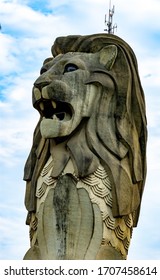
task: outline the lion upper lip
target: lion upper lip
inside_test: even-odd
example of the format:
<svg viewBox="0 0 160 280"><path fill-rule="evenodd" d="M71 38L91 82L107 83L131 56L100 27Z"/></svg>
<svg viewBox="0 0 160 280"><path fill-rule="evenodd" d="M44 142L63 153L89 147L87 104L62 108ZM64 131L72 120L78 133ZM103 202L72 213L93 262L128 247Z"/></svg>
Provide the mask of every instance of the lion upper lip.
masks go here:
<svg viewBox="0 0 160 280"><path fill-rule="evenodd" d="M36 107L37 107L38 110L43 117L52 119L56 117L58 119L62 121L63 120L67 121L67 120L71 119L72 115L72 112L71 107L68 103L59 101L50 100L46 99L43 99L39 101Z"/></svg>

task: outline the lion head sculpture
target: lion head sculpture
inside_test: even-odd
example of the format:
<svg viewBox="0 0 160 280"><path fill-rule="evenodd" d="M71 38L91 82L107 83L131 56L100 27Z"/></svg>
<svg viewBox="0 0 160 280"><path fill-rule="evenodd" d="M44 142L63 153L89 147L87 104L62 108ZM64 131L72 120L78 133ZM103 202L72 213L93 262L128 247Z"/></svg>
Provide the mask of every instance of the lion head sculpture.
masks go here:
<svg viewBox="0 0 160 280"><path fill-rule="evenodd" d="M30 214L35 211L35 193L37 180L41 171L50 155L52 146L65 142L66 152L73 161L75 171L77 178L83 178L94 172L100 163L104 166L108 173L113 186L112 190L113 202L112 212L114 217L120 217L134 212L134 226L137 225L141 200L146 174L146 141L147 135L146 124L144 95L139 78L136 58L132 50L127 43L117 36L109 34L96 34L87 36L70 36L57 38L52 47L52 57L45 60L40 75L34 84L33 91L33 106L40 112L40 119L35 130L33 140L33 145L29 156L25 166L24 178L27 182L26 195L26 207ZM51 173L55 179L61 173L67 161L67 156L63 155L57 161L57 168Z"/></svg>

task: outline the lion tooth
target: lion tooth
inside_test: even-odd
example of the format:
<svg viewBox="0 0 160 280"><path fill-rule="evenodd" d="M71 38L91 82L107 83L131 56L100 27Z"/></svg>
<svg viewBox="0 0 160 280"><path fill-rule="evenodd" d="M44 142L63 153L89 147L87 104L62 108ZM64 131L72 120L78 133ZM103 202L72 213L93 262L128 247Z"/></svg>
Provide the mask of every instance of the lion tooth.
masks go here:
<svg viewBox="0 0 160 280"><path fill-rule="evenodd" d="M43 112L44 108L44 105L41 101L40 103L39 106L40 104L40 108Z"/></svg>
<svg viewBox="0 0 160 280"><path fill-rule="evenodd" d="M48 93L47 86L46 86L42 88L42 97L46 99L49 99Z"/></svg>
<svg viewBox="0 0 160 280"><path fill-rule="evenodd" d="M67 113L65 113L64 117L65 115L64 119L65 121L70 120L70 115Z"/></svg>
<svg viewBox="0 0 160 280"><path fill-rule="evenodd" d="M52 119L57 121L57 119L58 119L56 115L55 114L52 118Z"/></svg>
<svg viewBox="0 0 160 280"><path fill-rule="evenodd" d="M41 93L39 89L38 88L34 88L33 90L36 101L37 100L41 99Z"/></svg>
<svg viewBox="0 0 160 280"><path fill-rule="evenodd" d="M52 105L55 110L57 106L57 105L55 101L52 100Z"/></svg>

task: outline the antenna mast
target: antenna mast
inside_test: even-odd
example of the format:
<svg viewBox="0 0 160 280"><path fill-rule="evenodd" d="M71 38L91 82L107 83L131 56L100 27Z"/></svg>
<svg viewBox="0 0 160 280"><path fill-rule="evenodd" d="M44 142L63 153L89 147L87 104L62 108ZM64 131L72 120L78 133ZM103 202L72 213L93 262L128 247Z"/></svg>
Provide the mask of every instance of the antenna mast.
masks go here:
<svg viewBox="0 0 160 280"><path fill-rule="evenodd" d="M114 30L117 29L117 24L112 25L113 23L113 17L115 9L113 5L112 10L111 7L111 0L110 1L109 7L109 11L108 22L107 20L107 16L105 13L105 25L107 25L107 29L105 29L103 30L108 32L106 33L113 34L114 34Z"/></svg>

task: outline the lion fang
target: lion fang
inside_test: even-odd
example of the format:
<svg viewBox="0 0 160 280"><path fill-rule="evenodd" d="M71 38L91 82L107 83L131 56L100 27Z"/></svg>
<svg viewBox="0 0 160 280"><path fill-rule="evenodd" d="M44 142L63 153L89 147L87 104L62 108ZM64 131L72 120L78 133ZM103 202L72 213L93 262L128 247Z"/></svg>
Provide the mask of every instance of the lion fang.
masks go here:
<svg viewBox="0 0 160 280"><path fill-rule="evenodd" d="M56 109L57 105L55 101L52 100L51 102L54 109Z"/></svg>

